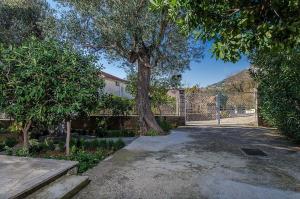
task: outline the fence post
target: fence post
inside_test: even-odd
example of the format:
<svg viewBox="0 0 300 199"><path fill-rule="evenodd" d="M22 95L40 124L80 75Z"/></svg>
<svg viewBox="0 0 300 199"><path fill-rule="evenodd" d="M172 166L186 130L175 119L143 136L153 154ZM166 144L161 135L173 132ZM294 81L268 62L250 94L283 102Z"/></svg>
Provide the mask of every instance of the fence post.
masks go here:
<svg viewBox="0 0 300 199"><path fill-rule="evenodd" d="M258 99L257 88L254 89L254 93L255 107L255 126L259 126L258 110Z"/></svg>
<svg viewBox="0 0 300 199"><path fill-rule="evenodd" d="M220 125L220 118L221 120L220 115L220 94L219 92L216 96L216 116L217 124Z"/></svg>

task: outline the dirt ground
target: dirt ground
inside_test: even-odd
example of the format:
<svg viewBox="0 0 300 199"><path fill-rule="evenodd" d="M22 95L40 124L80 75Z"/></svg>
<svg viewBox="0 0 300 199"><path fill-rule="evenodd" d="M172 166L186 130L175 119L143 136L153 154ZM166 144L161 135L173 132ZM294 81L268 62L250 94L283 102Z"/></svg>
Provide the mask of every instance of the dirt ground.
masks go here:
<svg viewBox="0 0 300 199"><path fill-rule="evenodd" d="M160 198L164 199L171 198L196 198L229 199L300 199L300 149L271 130L259 128L241 127L185 127L174 130L170 135L155 137L140 137L129 145L87 172L92 182L75 197L84 199L93 198ZM248 156L240 148L261 149L268 156Z"/></svg>

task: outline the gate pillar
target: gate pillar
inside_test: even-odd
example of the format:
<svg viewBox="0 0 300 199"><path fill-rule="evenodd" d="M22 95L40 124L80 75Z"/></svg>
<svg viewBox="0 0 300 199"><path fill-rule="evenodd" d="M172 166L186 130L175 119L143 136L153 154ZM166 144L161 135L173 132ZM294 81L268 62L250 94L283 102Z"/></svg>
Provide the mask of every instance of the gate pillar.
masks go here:
<svg viewBox="0 0 300 199"><path fill-rule="evenodd" d="M178 109L179 116L185 116L186 114L186 109L185 111L186 107L185 95L185 91L184 89L180 89L179 92L179 108L178 106L179 111Z"/></svg>

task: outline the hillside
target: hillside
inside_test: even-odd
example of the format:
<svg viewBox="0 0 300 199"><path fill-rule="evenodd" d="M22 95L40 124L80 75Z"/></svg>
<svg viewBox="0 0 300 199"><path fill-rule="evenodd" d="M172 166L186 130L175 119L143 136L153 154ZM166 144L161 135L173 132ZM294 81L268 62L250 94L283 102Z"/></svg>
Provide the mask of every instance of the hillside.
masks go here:
<svg viewBox="0 0 300 199"><path fill-rule="evenodd" d="M245 70L230 76L221 81L211 85L207 86L208 89L214 89L241 92L245 92L252 91L255 86L255 82L254 81L251 77L248 70L245 69Z"/></svg>

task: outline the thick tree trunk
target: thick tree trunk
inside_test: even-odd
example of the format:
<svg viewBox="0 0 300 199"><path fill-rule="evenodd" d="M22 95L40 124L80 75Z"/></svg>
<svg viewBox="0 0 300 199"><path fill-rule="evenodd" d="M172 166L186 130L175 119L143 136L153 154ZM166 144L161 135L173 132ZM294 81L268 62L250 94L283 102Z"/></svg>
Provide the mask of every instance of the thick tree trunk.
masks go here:
<svg viewBox="0 0 300 199"><path fill-rule="evenodd" d="M71 122L69 119L66 123L67 125L67 129L66 144L66 155L69 156L70 154L70 146L71 132Z"/></svg>
<svg viewBox="0 0 300 199"><path fill-rule="evenodd" d="M32 123L31 119L30 121L27 122L22 130L23 136L23 149L24 149L28 150L29 148L29 135L28 133Z"/></svg>
<svg viewBox="0 0 300 199"><path fill-rule="evenodd" d="M160 127L155 119L154 115L151 110L149 95L150 80L151 72L150 63L150 59L145 54L144 56L140 56L138 60L138 70L137 91L137 106L139 118L140 130L140 134L144 134L151 129L152 129L160 133L164 132L163 131Z"/></svg>

